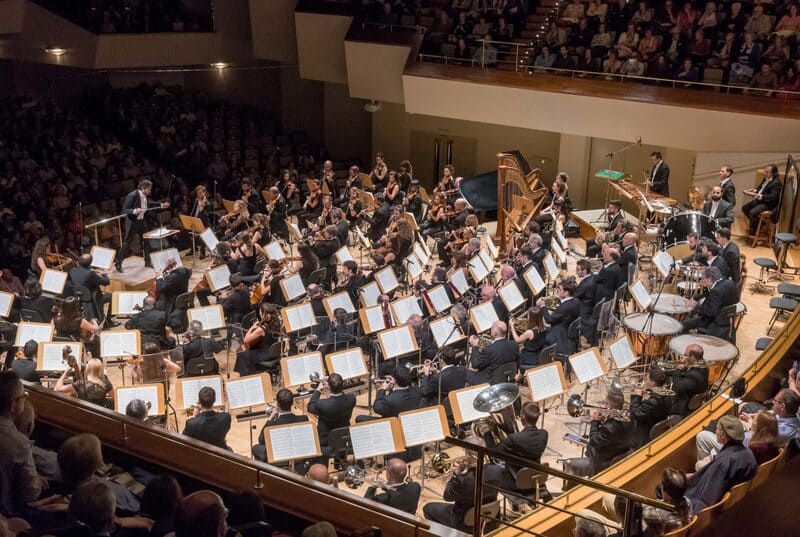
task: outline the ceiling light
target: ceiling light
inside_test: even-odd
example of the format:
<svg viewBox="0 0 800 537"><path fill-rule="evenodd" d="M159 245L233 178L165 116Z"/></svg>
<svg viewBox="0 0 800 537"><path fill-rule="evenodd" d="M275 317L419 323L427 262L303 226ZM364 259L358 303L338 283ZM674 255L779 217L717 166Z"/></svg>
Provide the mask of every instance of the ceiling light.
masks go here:
<svg viewBox="0 0 800 537"><path fill-rule="evenodd" d="M215 62L211 64L211 66L217 69L221 70L225 69L229 67L229 64L225 62Z"/></svg>
<svg viewBox="0 0 800 537"><path fill-rule="evenodd" d="M49 46L45 48L46 52L54 56L59 57L67 53L67 49L62 47L50 46Z"/></svg>

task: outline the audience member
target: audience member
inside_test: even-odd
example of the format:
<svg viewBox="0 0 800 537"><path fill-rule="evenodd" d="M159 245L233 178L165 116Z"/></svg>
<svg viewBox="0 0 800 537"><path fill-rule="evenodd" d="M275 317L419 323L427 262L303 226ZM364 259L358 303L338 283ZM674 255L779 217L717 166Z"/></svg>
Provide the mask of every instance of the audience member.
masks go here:
<svg viewBox="0 0 800 537"><path fill-rule="evenodd" d="M150 535L154 537L162 537L175 530L175 514L183 496L182 490L176 479L170 475L161 475L152 479L146 486L141 499L140 514L150 520L152 524L149 528Z"/></svg>
<svg viewBox="0 0 800 537"><path fill-rule="evenodd" d="M214 492L207 490L201 490L185 496L179 503L175 515L175 537L225 537L228 527L226 522L227 510L220 496Z"/></svg>

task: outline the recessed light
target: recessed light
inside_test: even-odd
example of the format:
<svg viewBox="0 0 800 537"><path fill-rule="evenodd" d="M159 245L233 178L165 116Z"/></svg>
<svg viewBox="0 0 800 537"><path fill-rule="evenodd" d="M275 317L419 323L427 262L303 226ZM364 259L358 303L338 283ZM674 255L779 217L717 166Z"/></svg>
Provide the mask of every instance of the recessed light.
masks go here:
<svg viewBox="0 0 800 537"><path fill-rule="evenodd" d="M225 62L213 62L215 63L211 63L211 66L215 68L220 70L225 69L229 67L229 64Z"/></svg>
<svg viewBox="0 0 800 537"><path fill-rule="evenodd" d="M67 49L62 47L50 46L49 46L45 48L45 51L49 54L59 57L67 53Z"/></svg>

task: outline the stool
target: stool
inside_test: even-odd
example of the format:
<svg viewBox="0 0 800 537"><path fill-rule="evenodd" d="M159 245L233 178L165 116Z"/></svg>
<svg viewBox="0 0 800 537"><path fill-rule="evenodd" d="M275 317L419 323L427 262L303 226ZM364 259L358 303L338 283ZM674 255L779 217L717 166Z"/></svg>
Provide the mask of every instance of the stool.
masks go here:
<svg viewBox="0 0 800 537"><path fill-rule="evenodd" d="M753 293L773 294L775 287L767 285L769 274L771 270L778 271L778 266L777 262L769 258L758 257L752 261L760 268L759 278L750 288Z"/></svg>
<svg viewBox="0 0 800 537"><path fill-rule="evenodd" d="M772 211L766 210L759 215L759 219L755 233L752 238L752 247L756 247L761 241L766 241L769 246L773 246L773 240L775 224L772 219L773 215Z"/></svg>
<svg viewBox="0 0 800 537"><path fill-rule="evenodd" d="M797 244L797 237L793 233L778 233L775 235L776 245L778 247L777 260L780 268L779 275L785 271L792 271L795 277L800 270L800 267L792 267L787 264L786 260L788 253L789 247ZM794 279L789 277L786 279Z"/></svg>
<svg viewBox="0 0 800 537"><path fill-rule="evenodd" d="M771 342L773 338L769 337L761 337L756 340L755 348L756 350L761 351L765 350L767 347Z"/></svg>
<svg viewBox="0 0 800 537"><path fill-rule="evenodd" d="M797 284L785 283L786 282L778 284L777 288L777 292L787 298L800 299L800 285Z"/></svg>
<svg viewBox="0 0 800 537"><path fill-rule="evenodd" d="M798 301L790 298L780 297L774 297L770 299L769 306L774 312L768 328L768 334L770 333L775 323L780 316L791 313L798 305Z"/></svg>

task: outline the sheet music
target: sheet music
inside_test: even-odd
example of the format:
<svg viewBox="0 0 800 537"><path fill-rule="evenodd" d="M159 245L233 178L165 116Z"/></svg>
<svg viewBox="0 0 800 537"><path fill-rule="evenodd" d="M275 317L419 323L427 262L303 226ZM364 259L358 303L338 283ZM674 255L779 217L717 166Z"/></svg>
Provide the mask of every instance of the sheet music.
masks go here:
<svg viewBox="0 0 800 537"><path fill-rule="evenodd" d="M489 268L488 270L479 255L476 255L469 260L468 263L469 268L475 282L478 283L484 280L489 273Z"/></svg>
<svg viewBox="0 0 800 537"><path fill-rule="evenodd" d="M448 310L452 305L450 299L444 286L440 284L428 290L427 293L428 298L436 313L439 314Z"/></svg>
<svg viewBox="0 0 800 537"><path fill-rule="evenodd" d="M42 291L53 294L58 295L62 294L68 275L66 272L51 269L47 269L43 272L41 281Z"/></svg>
<svg viewBox="0 0 800 537"><path fill-rule="evenodd" d="M116 250L97 246L93 246L90 253L92 258L91 266L99 269L110 270L114 261Z"/></svg>
<svg viewBox="0 0 800 537"><path fill-rule="evenodd" d="M272 241L264 247L267 257L271 260L283 260L286 256L284 251L280 244L276 241Z"/></svg>
<svg viewBox="0 0 800 537"><path fill-rule="evenodd" d="M226 288L230 286L230 269L227 264L222 264L208 270L206 274L211 286L214 291Z"/></svg>
<svg viewBox="0 0 800 537"><path fill-rule="evenodd" d="M500 287L498 291L508 310L512 311L524 304L525 300L515 281L511 280L507 284Z"/></svg>
<svg viewBox="0 0 800 537"><path fill-rule="evenodd" d="M387 328L385 322L382 309L380 306L372 306L364 309L364 316L367 323L368 333L376 332Z"/></svg>
<svg viewBox="0 0 800 537"><path fill-rule="evenodd" d="M551 241L551 249L560 264L566 263L566 254L564 250L560 247L556 241Z"/></svg>
<svg viewBox="0 0 800 537"><path fill-rule="evenodd" d="M306 293L306 289L303 283L302 278L298 273L284 278L281 282L286 295L286 299L289 301L295 300Z"/></svg>
<svg viewBox="0 0 800 537"><path fill-rule="evenodd" d="M139 354L140 350L137 344L137 332L133 331L117 331L113 332L103 332L99 333L100 339L101 357L120 357L129 354Z"/></svg>
<svg viewBox="0 0 800 537"><path fill-rule="evenodd" d="M82 344L77 342L60 342L56 343L40 343L42 357L40 370L47 371L65 371L69 366L62 358L63 347L67 346L70 347L72 355L78 358L82 355Z"/></svg>
<svg viewBox="0 0 800 537"><path fill-rule="evenodd" d="M379 285L375 282L370 282L360 288L361 295L365 306L369 307L374 306L378 303L378 299L381 293Z"/></svg>
<svg viewBox="0 0 800 537"><path fill-rule="evenodd" d="M418 239L417 243L414 244L419 244L420 246L424 251L427 255L428 259L430 259L431 255L431 253L426 241Z"/></svg>
<svg viewBox="0 0 800 537"><path fill-rule="evenodd" d="M187 311L190 322L196 320L201 322L204 330L212 330L226 327L223 311L220 305L207 306L209 307L192 308Z"/></svg>
<svg viewBox="0 0 800 537"><path fill-rule="evenodd" d="M284 427L269 427L265 431L268 435L272 453L272 462L292 460L302 458L317 456L317 451L314 433L314 424L310 422L304 422Z"/></svg>
<svg viewBox="0 0 800 537"><path fill-rule="evenodd" d="M569 360L580 384L586 383L605 374L593 349L592 349L570 356Z"/></svg>
<svg viewBox="0 0 800 537"><path fill-rule="evenodd" d="M470 311L472 320L477 334L479 334L489 330L494 322L499 320L495 309L492 303L488 302L472 307Z"/></svg>
<svg viewBox="0 0 800 537"><path fill-rule="evenodd" d="M549 364L544 366L531 369L526 372L526 375L531 392L531 397L534 402L540 401L562 394L565 390L561 380L557 364Z"/></svg>
<svg viewBox="0 0 800 537"><path fill-rule="evenodd" d="M487 233L486 238L486 245L493 259L497 259L498 255L498 250L492 238Z"/></svg>
<svg viewBox="0 0 800 537"><path fill-rule="evenodd" d="M235 380L229 380L225 382L226 393L229 409L236 409L267 404L266 397L264 392L263 379L260 375L256 375Z"/></svg>
<svg viewBox="0 0 800 537"><path fill-rule="evenodd" d="M378 333L378 338L382 344L385 354L384 359L399 357L417 350L414 340L410 336L411 328L406 325L400 327L388 329Z"/></svg>
<svg viewBox="0 0 800 537"><path fill-rule="evenodd" d="M48 342L52 340L54 329L52 324L31 323L22 321L18 324L14 347L22 347L27 341L32 340L36 341L37 343Z"/></svg>
<svg viewBox="0 0 800 537"><path fill-rule="evenodd" d="M340 292L324 299L328 305L332 313L338 308L344 309L349 314L355 313L356 309L352 302L350 295L346 292Z"/></svg>
<svg viewBox="0 0 800 537"><path fill-rule="evenodd" d="M615 364L615 369L624 369L634 364L638 357L634 354L627 337L624 336L619 339L609 344L609 350L612 358Z"/></svg>
<svg viewBox="0 0 800 537"><path fill-rule="evenodd" d="M656 255L652 258L652 261L663 277L667 277L670 273L675 261L673 257L669 253L665 251L661 251Z"/></svg>
<svg viewBox="0 0 800 537"><path fill-rule="evenodd" d="M544 265L547 273L551 281L555 281L557 279L559 271L558 267L552 255L548 254L544 260Z"/></svg>
<svg viewBox="0 0 800 537"><path fill-rule="evenodd" d="M481 248L479 251L478 255L481 259L487 269L490 273L494 267L494 261L491 255L485 249Z"/></svg>
<svg viewBox="0 0 800 537"><path fill-rule="evenodd" d="M535 266L530 266L523 275L526 282L529 286L535 295L540 294L545 288L545 284L537 270Z"/></svg>
<svg viewBox="0 0 800 537"><path fill-rule="evenodd" d="M332 370L328 373L336 373L342 376L345 380L368 374L361 349L357 347L341 352L331 353L327 356L330 360Z"/></svg>
<svg viewBox="0 0 800 537"><path fill-rule="evenodd" d="M169 248L167 249L151 253L151 260L154 268L157 272L163 270L166 266L167 262L170 258L175 259L178 267L183 267L182 262L178 250L175 248Z"/></svg>
<svg viewBox="0 0 800 537"><path fill-rule="evenodd" d="M306 302L297 306L285 308L284 310L291 331L296 331L316 325L316 320L313 309L310 303Z"/></svg>
<svg viewBox="0 0 800 537"><path fill-rule="evenodd" d="M347 261L355 261L348 247L344 246L335 252L335 256L337 260L338 264L343 264Z"/></svg>
<svg viewBox="0 0 800 537"><path fill-rule="evenodd" d="M296 386L308 383L311 375L315 373L321 377L325 376L325 370L323 364L321 352L314 352L306 354L287 357L285 362L286 366L286 372L289 382L288 386Z"/></svg>
<svg viewBox="0 0 800 537"><path fill-rule="evenodd" d="M115 291L117 296L118 310L118 315L132 315L139 312L133 306L143 307L144 300L149 294L145 291Z"/></svg>
<svg viewBox="0 0 800 537"><path fill-rule="evenodd" d="M553 225L554 234L560 246L567 249L567 242L564 236L559 224Z"/></svg>
<svg viewBox="0 0 800 537"><path fill-rule="evenodd" d="M390 304L395 323L398 325L406 323L411 315L415 314L423 316L417 297L413 296L401 298L396 300Z"/></svg>
<svg viewBox="0 0 800 537"><path fill-rule="evenodd" d="M473 405L474 400L480 392L484 390L487 386L483 385L472 389L459 391L455 395L460 411L464 423L473 421L480 418L489 416L490 414L485 412L481 412L475 409Z"/></svg>
<svg viewBox="0 0 800 537"><path fill-rule="evenodd" d="M222 383L222 378L219 376L204 378L194 378L180 379L182 390L184 407L193 406L198 403L198 395L200 390L205 387L213 388L216 394L216 399L215 406L224 406Z"/></svg>
<svg viewBox="0 0 800 537"><path fill-rule="evenodd" d="M399 282L392 266L388 266L375 273L375 279L383 293L386 294L390 293L399 286Z"/></svg>
<svg viewBox="0 0 800 537"><path fill-rule="evenodd" d="M435 406L423 411L407 413L402 413L398 416L402 429L406 447L410 447L432 442L443 440L446 436L442 426L440 410L441 406Z"/></svg>
<svg viewBox="0 0 800 537"><path fill-rule="evenodd" d="M11 308L14 301L14 295L10 293L0 292L0 316L4 317L8 317L10 313Z"/></svg>
<svg viewBox="0 0 800 537"><path fill-rule="evenodd" d="M413 280L418 279L423 272L423 265L421 261L416 254L412 252L405 259L405 263L409 274Z"/></svg>
<svg viewBox="0 0 800 537"><path fill-rule="evenodd" d="M414 253L421 262L423 266L428 265L430 256L426 250L422 246L419 242L415 242L413 248Z"/></svg>
<svg viewBox="0 0 800 537"><path fill-rule="evenodd" d="M636 301L642 309L646 309L652 304L652 300L643 283L637 280L630 288L632 294Z"/></svg>
<svg viewBox="0 0 800 537"><path fill-rule="evenodd" d="M199 238L203 241L208 249L213 252L219 242L218 238L216 236L211 228L206 228L203 232L199 234Z"/></svg>
<svg viewBox="0 0 800 537"><path fill-rule="evenodd" d="M453 272L448 278L449 283L451 283L457 292L461 295L465 294L469 289L469 285L467 281L466 275L463 270L460 269Z"/></svg>
<svg viewBox="0 0 800 537"><path fill-rule="evenodd" d="M298 224L286 220L287 225L289 229L293 234L294 237L299 240L302 240L302 233L300 229Z"/></svg>
<svg viewBox="0 0 800 537"><path fill-rule="evenodd" d="M158 415L159 405L158 387L154 385L141 385L129 387L121 387L116 390L116 406L115 410L120 413L124 414L127 406L132 400L138 399L144 401L145 404L150 403L148 411L148 416L153 416Z"/></svg>
<svg viewBox="0 0 800 537"><path fill-rule="evenodd" d="M464 339L465 336L454 318L449 315L440 319L430 322L430 329L438 347L441 348Z"/></svg>
<svg viewBox="0 0 800 537"><path fill-rule="evenodd" d="M382 421L375 423L367 423L355 425L350 427L350 433L354 456L355 459L360 459L378 456L396 452L398 448L395 444L390 421Z"/></svg>
<svg viewBox="0 0 800 537"><path fill-rule="evenodd" d="M170 236L174 231L163 226L146 233L147 237L147 240L151 240L155 239L156 240L164 238Z"/></svg>

